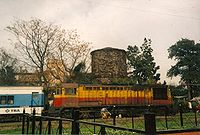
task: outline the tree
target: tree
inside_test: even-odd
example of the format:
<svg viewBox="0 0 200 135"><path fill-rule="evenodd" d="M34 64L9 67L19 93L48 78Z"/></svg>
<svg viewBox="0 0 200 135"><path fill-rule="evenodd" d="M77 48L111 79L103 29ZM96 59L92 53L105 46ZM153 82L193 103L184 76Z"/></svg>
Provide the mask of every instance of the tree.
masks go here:
<svg viewBox="0 0 200 135"><path fill-rule="evenodd" d="M172 97L177 96L187 96L188 92L188 91L184 86L180 85L178 86L171 86L170 88Z"/></svg>
<svg viewBox="0 0 200 135"><path fill-rule="evenodd" d="M14 85L16 84L15 73L17 70L17 59L12 57L11 54L8 53L3 49L1 47L0 52L0 62L1 60L0 65L0 85Z"/></svg>
<svg viewBox="0 0 200 135"><path fill-rule="evenodd" d="M59 62L55 62L54 67L52 68L49 66L48 66L50 71L54 77L58 79L62 82L79 82L84 80L80 78L85 78L86 80L86 77L84 77L88 71L89 68L88 63L89 59L90 46L89 48L90 43L82 40L80 39L80 35L78 35L77 30L71 30L66 33L66 37L62 44L59 44L58 46L52 55L51 54L52 59ZM65 79L63 81L63 77L64 75ZM57 69L57 72L55 72L55 69Z"/></svg>
<svg viewBox="0 0 200 135"><path fill-rule="evenodd" d="M127 51L128 49L127 53L128 65L131 71L130 74L131 78L136 81L136 82L140 84L141 83L153 83L158 81L159 79L160 81L160 74L156 72L159 68L160 67L155 65L157 64L154 62L154 58L152 55L153 50L151 47L151 41L149 38L148 41L145 37L144 42L140 48L136 46L128 46Z"/></svg>
<svg viewBox="0 0 200 135"><path fill-rule="evenodd" d="M170 59L174 59L176 62L176 64L169 69L167 75L168 77L179 76L181 77L181 82L186 84L189 89L190 89L189 92L193 92L190 90L195 90L199 87L200 81L200 54L200 44L198 43L195 44L194 40L184 39L182 39L178 41L168 49ZM190 96L193 96L199 91L194 92L196 92L192 94L195 94ZM188 97L190 98L192 97Z"/></svg>
<svg viewBox="0 0 200 135"><path fill-rule="evenodd" d="M37 69L38 77L40 86L43 83L47 84L51 79L57 79L63 82L63 78L67 78L64 80L69 80L75 75L74 72L75 67L82 63L87 65L88 57L90 49L89 46L91 44L80 39L80 35L78 35L77 30L72 30L66 31L55 25L48 24L39 19L33 19L29 21L17 20L11 26L7 27L8 31L14 34L17 40L16 49L20 52L20 56L22 56L21 60L23 60L27 64ZM89 69L86 67L84 73Z"/></svg>
<svg viewBox="0 0 200 135"><path fill-rule="evenodd" d="M23 61L27 64L37 69L38 71L38 75L39 83L41 86L43 82L47 84L47 80L45 76L45 72L46 61L49 57L49 56L57 45L60 44L63 38L63 34L59 27L51 24L47 24L39 19L33 19L29 21L20 20L16 20L12 25L7 27L7 30L12 33L13 33L16 38L17 42L15 45L16 48L20 54L19 56L22 56L21 59Z"/></svg>

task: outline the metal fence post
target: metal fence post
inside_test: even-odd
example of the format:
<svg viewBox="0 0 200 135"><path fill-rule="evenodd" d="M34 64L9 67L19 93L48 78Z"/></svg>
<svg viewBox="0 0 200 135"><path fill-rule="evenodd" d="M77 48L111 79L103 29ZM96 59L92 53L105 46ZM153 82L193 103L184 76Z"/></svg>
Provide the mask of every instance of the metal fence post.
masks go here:
<svg viewBox="0 0 200 135"><path fill-rule="evenodd" d="M51 134L51 119L49 119L48 122L48 134Z"/></svg>
<svg viewBox="0 0 200 135"><path fill-rule="evenodd" d="M27 118L27 127L26 134L29 134L29 125L30 119L28 115Z"/></svg>
<svg viewBox="0 0 200 135"><path fill-rule="evenodd" d="M62 127L63 129L62 124L62 119L61 121L62 115L62 111L60 111L59 114L60 117L59 122L58 131L60 135L62 134L62 129L63 131Z"/></svg>
<svg viewBox="0 0 200 135"><path fill-rule="evenodd" d="M195 125L198 126L197 119L197 114L195 110Z"/></svg>
<svg viewBox="0 0 200 135"><path fill-rule="evenodd" d="M39 127L39 134L42 134L42 118L40 116Z"/></svg>
<svg viewBox="0 0 200 135"><path fill-rule="evenodd" d="M115 106L113 108L113 113L112 111L113 115L113 125L116 125L116 117Z"/></svg>
<svg viewBox="0 0 200 135"><path fill-rule="evenodd" d="M168 118L167 120L168 112L168 108L166 108L165 113L165 123L167 130L168 128Z"/></svg>
<svg viewBox="0 0 200 135"><path fill-rule="evenodd" d="M96 120L95 116L96 118L95 111L94 109L93 115L94 119L93 117L93 122L97 121ZM96 132L96 126L94 124L94 135Z"/></svg>
<svg viewBox="0 0 200 135"><path fill-rule="evenodd" d="M132 109L131 113L132 119L132 128L134 128L134 114Z"/></svg>
<svg viewBox="0 0 200 135"><path fill-rule="evenodd" d="M76 135L79 134L79 123L77 122L79 119L79 110L77 110L73 109L72 112L72 118L73 120L72 125L72 129L71 133L72 135Z"/></svg>
<svg viewBox="0 0 200 135"><path fill-rule="evenodd" d="M35 115L36 111L34 107L33 111L32 120L32 134L35 134Z"/></svg>
<svg viewBox="0 0 200 135"><path fill-rule="evenodd" d="M62 134L62 120L60 118L59 123L59 134Z"/></svg>
<svg viewBox="0 0 200 135"><path fill-rule="evenodd" d="M155 114L153 113L148 112L144 114L145 124L145 129L146 135L155 135L156 133L156 127Z"/></svg>
<svg viewBox="0 0 200 135"><path fill-rule="evenodd" d="M101 126L100 133L100 135L106 135L106 131L104 126Z"/></svg>
<svg viewBox="0 0 200 135"><path fill-rule="evenodd" d="M183 118L182 114L183 114L182 110L182 106L183 105L179 104L179 108L180 116L180 122L182 127L183 125Z"/></svg>
<svg viewBox="0 0 200 135"><path fill-rule="evenodd" d="M25 128L25 109L23 109L22 122L22 134L24 134Z"/></svg>

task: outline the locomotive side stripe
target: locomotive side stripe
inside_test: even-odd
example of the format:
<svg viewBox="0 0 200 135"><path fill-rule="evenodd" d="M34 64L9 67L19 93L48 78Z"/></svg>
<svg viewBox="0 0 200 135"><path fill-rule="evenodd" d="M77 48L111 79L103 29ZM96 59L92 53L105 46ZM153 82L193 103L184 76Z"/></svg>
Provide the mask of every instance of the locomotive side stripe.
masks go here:
<svg viewBox="0 0 200 135"><path fill-rule="evenodd" d="M86 106L92 103L99 102L104 105L118 105L116 104L123 105L167 105L172 104L172 101L169 90L168 88L167 91L168 100L161 100L163 99L157 100L153 100L153 88L147 88L134 90L130 90L131 86L124 87L124 86L112 86L119 88L119 87L123 87L123 89L124 90L102 90L102 87L107 87L111 88L111 86L98 86L99 88L99 90L97 90L97 86L95 85L80 85L78 86L76 95L57 95L53 96L55 97L54 105L60 106L71 105L78 105L81 103L85 102L85 104ZM73 99L74 103L67 99L71 99L74 98L75 98L75 100ZM87 86L91 88L89 91L89 89L85 90ZM94 87L95 89L95 90L93 89Z"/></svg>
<svg viewBox="0 0 200 135"><path fill-rule="evenodd" d="M150 99L138 98L128 98L128 99L116 97L108 98L96 99L98 98L68 98L64 98L60 97L55 99L53 105L56 107L66 106L71 107L69 106L74 107L80 105L80 104L85 105L91 105L92 101L94 105L126 105L138 105L136 106L143 105L156 105L167 104L165 105L171 104L171 101L169 100L152 100L152 98ZM84 104L82 103L83 101L84 103Z"/></svg>

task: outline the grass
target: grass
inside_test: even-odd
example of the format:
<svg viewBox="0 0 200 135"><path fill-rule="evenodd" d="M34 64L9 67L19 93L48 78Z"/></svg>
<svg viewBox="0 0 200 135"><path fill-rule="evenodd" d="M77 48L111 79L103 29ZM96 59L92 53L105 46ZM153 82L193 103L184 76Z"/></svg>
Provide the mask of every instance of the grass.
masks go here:
<svg viewBox="0 0 200 135"><path fill-rule="evenodd" d="M197 127L195 121L195 117L194 113L190 113L191 112L187 113L183 113L182 118L183 116L183 126L181 126L180 114L177 114L173 116L168 116L167 119L167 124L164 116L158 117L156 117L156 124L157 130L161 130L174 129L185 129L196 128L200 128L200 114L197 114Z"/></svg>
<svg viewBox="0 0 200 135"><path fill-rule="evenodd" d="M21 134L22 130L21 126L22 128L22 123L20 122L16 122L18 123L0 123L0 134Z"/></svg>
<svg viewBox="0 0 200 135"><path fill-rule="evenodd" d="M156 125L157 131L161 130L180 129L185 129L196 128L200 128L200 114L197 114L198 127L197 125L196 127L194 113L184 113L183 116L183 126L181 127L180 119L180 115L178 114L177 114L173 116L168 116L167 118L167 122L166 124L165 118L164 116L156 116ZM130 118L116 118L116 126L124 127L126 128L130 128L134 127L134 129L144 130L144 118L142 117L134 117L134 119ZM22 124L21 122L19 123L1 123L0 126L0 134L21 134L21 130ZM80 123L80 133L84 135L89 135L98 134L100 130L100 127L96 126L95 129L95 134L94 131L94 126L92 125L88 125ZM115 130L108 128L106 128L106 130L107 134L122 135L137 135L139 134L123 131ZM71 132L71 123L69 122L64 122L63 120L63 133L66 134L70 134ZM107 119L96 119L95 122L113 125L113 120L114 119L111 118ZM58 127L59 123L57 121L53 121L55 122L52 122L52 128L51 133L53 134L57 134L58 132ZM48 128L48 123L47 121L43 121L42 128L42 134L47 134ZM39 133L39 122L36 122L36 127L35 134ZM85 119L83 120L92 122L95 120L91 119ZM31 122L30 124L29 133L31 133ZM169 127L167 129L166 125Z"/></svg>
<svg viewBox="0 0 200 135"><path fill-rule="evenodd" d="M20 123L2 123L1 126L0 134L21 134L21 128L22 124ZM80 133L83 135L93 135L94 133L94 126L92 125L80 124ZM108 128L106 130L107 134L120 135L133 135L131 134L138 135L135 133L131 133L131 132L115 130ZM63 125L63 133L66 134L70 134L71 132L71 123L69 122L64 122ZM58 134L58 122L54 121L51 126L52 126L51 134ZM100 123L104 123L107 124L112 125L113 119L106 119L104 120L100 119L96 119L96 122ZM48 124L47 122L43 122L42 126L43 130L42 129L42 134L47 134L48 130ZM117 119L117 126L122 126L122 125L125 121L121 119L122 120ZM36 134L39 133L39 126L38 128L39 123L37 121L36 124L36 130L35 132ZM100 127L96 126L95 129L95 134L98 134L100 131ZM31 133L31 126L30 124L29 133ZM93 121L93 119L87 119L87 121ZM127 125L131 126L130 124Z"/></svg>

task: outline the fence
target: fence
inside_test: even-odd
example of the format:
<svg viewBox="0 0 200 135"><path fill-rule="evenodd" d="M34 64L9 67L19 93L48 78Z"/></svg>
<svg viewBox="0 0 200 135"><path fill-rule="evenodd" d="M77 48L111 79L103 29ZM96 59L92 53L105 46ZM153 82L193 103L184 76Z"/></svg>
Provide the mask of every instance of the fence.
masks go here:
<svg viewBox="0 0 200 135"><path fill-rule="evenodd" d="M100 134L102 135L111 133L111 129L112 131L113 129L112 134L122 134L124 131L124 134L131 133L129 134L138 133L143 134L148 133L155 134L155 126L149 126L153 119L155 119L155 118L154 114L148 113L145 114L145 122L147 126L146 130L130 128L118 126L116 124L116 117L113 117L112 122L114 123L110 124L108 123L107 125L105 121L97 121L102 119L96 117L94 112L90 112L94 114L94 117L89 119L84 118L80 119L79 120L80 115L79 110L74 110L74 109L71 111L72 115L70 119L58 117L38 116L35 115L35 111L34 110L33 115L25 114L25 110L22 120L22 134Z"/></svg>
<svg viewBox="0 0 200 135"><path fill-rule="evenodd" d="M85 135L92 134L102 134L100 135L109 134L136 134L134 133L143 134L159 134L174 133L183 132L200 131L200 115L196 111L192 111L184 112L181 108L175 115L169 114L168 110L160 110L159 114L152 113L145 110L138 113L138 109L131 109L124 111L118 111L112 110L111 113L112 114L111 118L106 119L102 119L97 116L101 112L95 111L80 111L77 109L72 109L69 114L68 118L57 117L41 116L36 116L34 111L32 115L25 114L25 110L22 120L22 134L87 134ZM122 113L122 117L118 117L121 115Z"/></svg>

